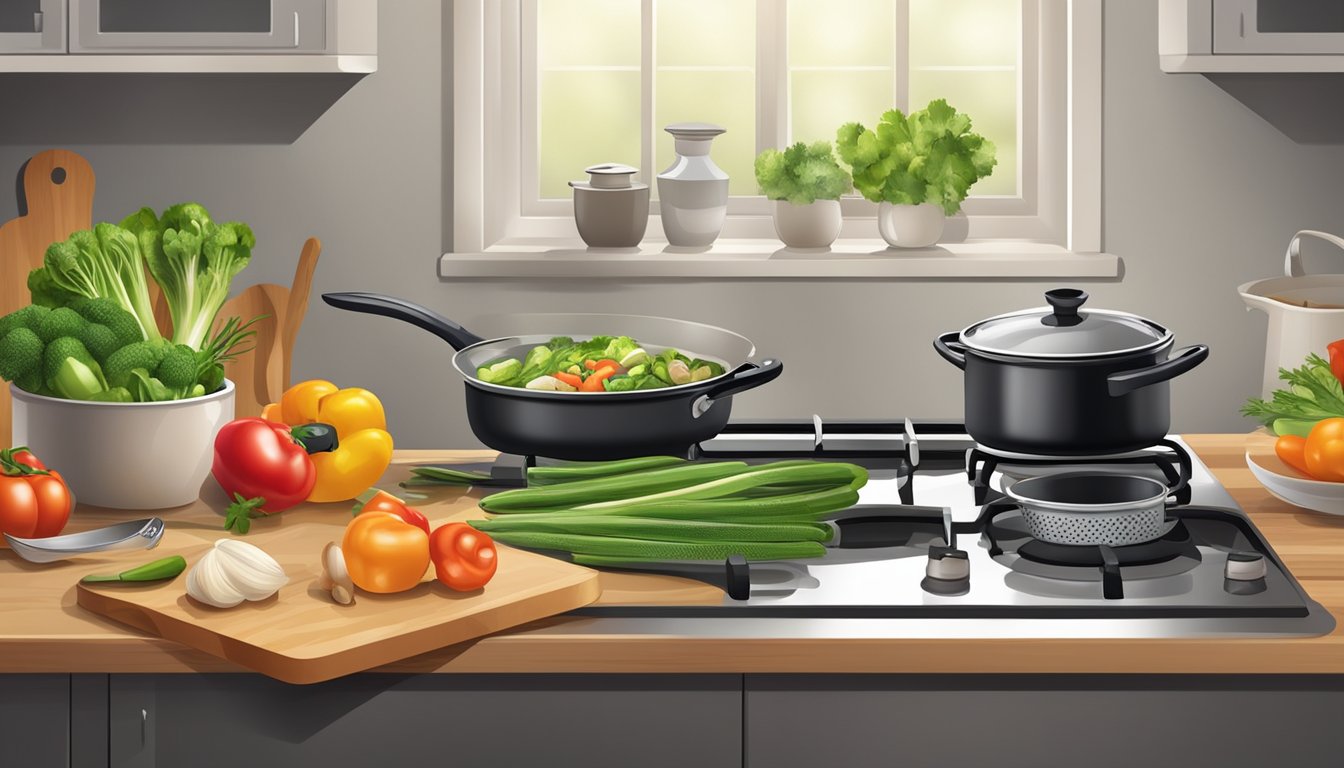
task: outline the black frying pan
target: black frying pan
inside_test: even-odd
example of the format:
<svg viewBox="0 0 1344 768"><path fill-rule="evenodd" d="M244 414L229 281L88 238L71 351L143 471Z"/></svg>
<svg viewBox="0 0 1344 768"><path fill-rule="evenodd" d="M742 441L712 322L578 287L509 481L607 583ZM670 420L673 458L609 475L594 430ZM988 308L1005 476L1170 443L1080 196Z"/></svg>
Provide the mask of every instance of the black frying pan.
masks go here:
<svg viewBox="0 0 1344 768"><path fill-rule="evenodd" d="M685 455L690 446L718 435L730 417L731 396L772 381L782 373L782 362L769 359L758 365L747 360L756 350L749 340L731 331L692 322L653 317L591 314L550 316L551 333L485 340L430 309L393 297L369 293L323 293L323 301L337 308L399 319L438 335L457 350L452 363L466 382L466 411L473 432L486 446L505 453L575 460L604 460L649 455ZM722 363L727 371L724 375L693 383L652 390L595 393L536 391L488 383L476 377L477 367L505 356L522 357L529 349L559 335L579 339L622 334L636 338L651 355L671 346L689 355Z"/></svg>

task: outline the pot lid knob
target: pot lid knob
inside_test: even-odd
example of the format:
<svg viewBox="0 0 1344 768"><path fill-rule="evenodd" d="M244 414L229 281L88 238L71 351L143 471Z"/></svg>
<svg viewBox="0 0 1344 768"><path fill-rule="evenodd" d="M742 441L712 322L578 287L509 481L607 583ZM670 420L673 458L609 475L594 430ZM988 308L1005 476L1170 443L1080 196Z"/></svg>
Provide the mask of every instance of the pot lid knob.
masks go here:
<svg viewBox="0 0 1344 768"><path fill-rule="evenodd" d="M1080 289L1053 289L1045 293L1046 300L1052 308L1052 314L1042 317L1042 323L1048 326L1057 327L1067 327L1077 325L1084 320L1079 314L1079 308L1088 300L1088 294Z"/></svg>

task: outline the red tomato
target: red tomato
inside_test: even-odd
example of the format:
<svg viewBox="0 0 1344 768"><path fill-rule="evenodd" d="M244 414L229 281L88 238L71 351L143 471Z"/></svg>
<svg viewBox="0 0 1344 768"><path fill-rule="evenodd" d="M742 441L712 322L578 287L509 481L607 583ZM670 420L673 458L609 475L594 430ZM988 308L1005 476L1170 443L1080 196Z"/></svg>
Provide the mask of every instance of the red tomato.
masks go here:
<svg viewBox="0 0 1344 768"><path fill-rule="evenodd" d="M23 448L0 450L0 531L21 538L43 538L59 534L66 525L73 506L73 499L68 488L59 473L49 470L30 452Z"/></svg>
<svg viewBox="0 0 1344 768"><path fill-rule="evenodd" d="M259 511L269 514L289 508L306 499L316 483L316 470L305 449L291 437L290 426L257 418L244 418L226 424L216 437L212 473L231 500L240 495L245 499L260 497L266 499Z"/></svg>
<svg viewBox="0 0 1344 768"><path fill-rule="evenodd" d="M375 511L382 511L396 515L404 521L421 529L427 536L430 532L428 519L417 509L406 506L402 500L384 491L380 490L360 507L360 513Z"/></svg>
<svg viewBox="0 0 1344 768"><path fill-rule="evenodd" d="M442 525L430 534L429 547L431 560L434 564L437 580L456 591L472 591L482 587L491 580L497 570L498 562L497 552L493 542L488 535L461 522Z"/></svg>
<svg viewBox="0 0 1344 768"><path fill-rule="evenodd" d="M1344 482L1344 418L1337 417L1321 420L1312 428L1305 442L1303 455L1305 464L1309 474L1316 479L1335 482Z"/></svg>
<svg viewBox="0 0 1344 768"><path fill-rule="evenodd" d="M1327 345L1327 349L1329 360L1329 366L1333 375L1342 383L1344 383L1344 339L1340 339Z"/></svg>

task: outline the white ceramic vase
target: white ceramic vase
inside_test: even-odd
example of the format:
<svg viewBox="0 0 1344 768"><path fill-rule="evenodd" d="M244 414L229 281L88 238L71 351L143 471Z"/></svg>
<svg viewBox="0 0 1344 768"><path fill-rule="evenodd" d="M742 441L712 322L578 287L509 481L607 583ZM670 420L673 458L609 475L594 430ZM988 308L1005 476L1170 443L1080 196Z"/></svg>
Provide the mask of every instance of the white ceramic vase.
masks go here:
<svg viewBox="0 0 1344 768"><path fill-rule="evenodd" d="M934 245L942 235L946 220L946 215L941 207L930 203L916 205L896 204L881 202L878 211L878 225L881 236L890 246L898 248L920 248Z"/></svg>
<svg viewBox="0 0 1344 768"><path fill-rule="evenodd" d="M48 466L61 473L79 504L130 510L158 510L194 503L211 471L215 435L234 415L234 384L226 379L223 390L193 399L153 403L111 403L69 400L32 394L11 385L14 445L26 445Z"/></svg>
<svg viewBox="0 0 1344 768"><path fill-rule="evenodd" d="M838 236L843 222L839 200L819 200L803 205L796 205L786 200L774 200L773 205L773 223L780 240L789 248L825 248L830 246Z"/></svg>
<svg viewBox="0 0 1344 768"><path fill-rule="evenodd" d="M710 146L714 137L727 131L719 126L701 123L681 123L667 126L665 130L675 137L674 148L677 156L673 164L657 176L660 215L664 231L670 245L688 247L709 246L717 238L725 221L730 177L709 158Z"/></svg>

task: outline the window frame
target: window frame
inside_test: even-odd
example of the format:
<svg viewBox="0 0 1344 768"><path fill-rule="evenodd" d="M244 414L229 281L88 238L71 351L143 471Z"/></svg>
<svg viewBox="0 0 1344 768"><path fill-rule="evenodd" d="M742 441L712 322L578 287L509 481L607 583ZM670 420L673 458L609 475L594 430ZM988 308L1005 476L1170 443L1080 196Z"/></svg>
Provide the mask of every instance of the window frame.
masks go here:
<svg viewBox="0 0 1344 768"><path fill-rule="evenodd" d="M1101 250L1101 0L1023 0L1024 47L1020 56L1020 83L1031 77L1037 87L1019 90L1019 136L1035 135L1035 142L1024 142L1019 167L1021 197L968 199L948 228L950 238L970 241L1021 240L1052 244L1079 253L1095 253ZM536 190L537 147L524 147L524 120L536 120L536 102L522 97L535 92L536 60L523 51L535 51L535 18L526 12L537 0L454 0L452 60L453 252L474 254L511 241L574 243L578 239L568 200L525 200L524 190ZM779 146L787 125L783 52L773 45L757 45L758 79L771 78L777 88L757 88L757 116L769 111L773 119L757 121L757 146ZM773 238L769 201L762 197L734 198L720 239ZM841 238L874 238L876 206L857 196L841 200L845 218ZM785 0L758 0L758 40L781 39ZM641 131L651 134L651 25L644 25ZM662 238L656 200L652 202L648 239ZM653 165L651 142L644 141L641 176ZM1027 46L1032 31L1040 37L1033 56ZM898 21L898 46L907 27ZM898 0L898 14L909 8L906 0ZM648 15L654 0L641 0ZM1032 105L1022 93L1036 96ZM909 90L898 82L898 94Z"/></svg>

